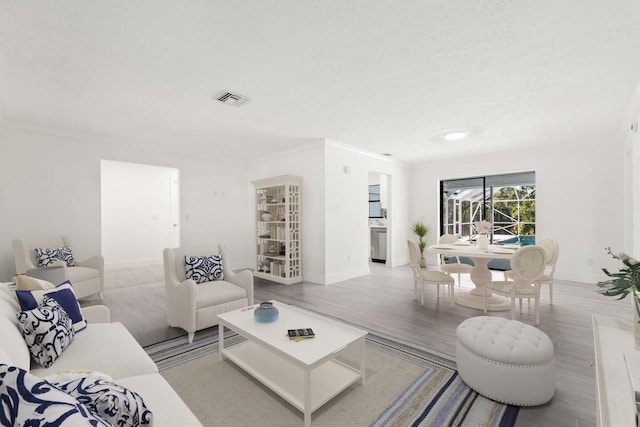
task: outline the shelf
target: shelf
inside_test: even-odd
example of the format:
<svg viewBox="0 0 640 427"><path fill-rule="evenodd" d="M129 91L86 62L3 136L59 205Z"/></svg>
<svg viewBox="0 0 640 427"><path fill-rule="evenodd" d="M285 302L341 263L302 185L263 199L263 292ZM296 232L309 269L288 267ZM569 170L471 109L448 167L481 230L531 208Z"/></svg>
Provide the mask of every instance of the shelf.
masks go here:
<svg viewBox="0 0 640 427"><path fill-rule="evenodd" d="M281 283L288 284L302 282L301 250L302 246L300 238L301 232L300 218L301 214L301 189L302 177L290 176L281 176L259 180L252 182L256 190L256 255L256 276ZM258 271L267 257L277 263L270 266L274 274ZM266 212L271 216L264 216L270 220L263 220L263 216Z"/></svg>
<svg viewBox="0 0 640 427"><path fill-rule="evenodd" d="M223 350L222 354L272 390L300 411L305 412L304 403L304 369L267 350L263 346L251 341L247 341ZM311 375L311 413L342 391L361 379L361 375L358 370L335 360L330 360L312 370Z"/></svg>

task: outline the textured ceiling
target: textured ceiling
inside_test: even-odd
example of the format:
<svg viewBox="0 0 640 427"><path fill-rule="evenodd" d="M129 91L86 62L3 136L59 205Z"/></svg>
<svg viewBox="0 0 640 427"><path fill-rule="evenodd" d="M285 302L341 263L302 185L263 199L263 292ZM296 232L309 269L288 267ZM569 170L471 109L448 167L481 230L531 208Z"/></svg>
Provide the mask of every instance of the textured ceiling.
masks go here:
<svg viewBox="0 0 640 427"><path fill-rule="evenodd" d="M392 152L397 159L413 162L528 146L618 139L640 75L640 2L636 0L483 1L439 0L272 0L196 1L0 0L0 109L3 121L101 136L117 141L248 159L328 138L375 153ZM228 107L211 99L222 90L235 91L253 100L241 108ZM438 137L444 130L467 128L473 133L464 141L446 142Z"/></svg>

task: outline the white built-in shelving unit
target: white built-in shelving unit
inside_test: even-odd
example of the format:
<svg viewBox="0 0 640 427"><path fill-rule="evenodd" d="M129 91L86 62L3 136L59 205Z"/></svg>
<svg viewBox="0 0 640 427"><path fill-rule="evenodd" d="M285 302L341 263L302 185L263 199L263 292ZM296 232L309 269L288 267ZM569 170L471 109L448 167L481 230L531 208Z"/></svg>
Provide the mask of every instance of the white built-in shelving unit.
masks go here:
<svg viewBox="0 0 640 427"><path fill-rule="evenodd" d="M256 191L256 239L257 243L255 276L284 284L290 284L302 282L301 229L301 191L302 177L286 175L276 177L252 181Z"/></svg>

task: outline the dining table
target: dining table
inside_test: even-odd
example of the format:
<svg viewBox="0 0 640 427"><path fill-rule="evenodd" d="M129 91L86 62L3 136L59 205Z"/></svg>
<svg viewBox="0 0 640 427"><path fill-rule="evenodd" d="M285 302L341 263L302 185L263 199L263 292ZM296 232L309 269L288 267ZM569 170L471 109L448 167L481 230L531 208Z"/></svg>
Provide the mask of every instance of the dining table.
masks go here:
<svg viewBox="0 0 640 427"><path fill-rule="evenodd" d="M465 241L460 241L450 244L436 244L427 247L427 252L451 256L466 257L471 259L474 264L469 276L475 287L469 291L456 292L454 296L454 301L458 304L477 309L485 309L484 285L492 280L492 273L488 267L488 263L493 259L506 259L510 260L513 255L520 246L514 245L490 245L485 248L480 248L471 242ZM495 294L487 294L487 310L496 311L505 311L511 309L511 303L509 299Z"/></svg>

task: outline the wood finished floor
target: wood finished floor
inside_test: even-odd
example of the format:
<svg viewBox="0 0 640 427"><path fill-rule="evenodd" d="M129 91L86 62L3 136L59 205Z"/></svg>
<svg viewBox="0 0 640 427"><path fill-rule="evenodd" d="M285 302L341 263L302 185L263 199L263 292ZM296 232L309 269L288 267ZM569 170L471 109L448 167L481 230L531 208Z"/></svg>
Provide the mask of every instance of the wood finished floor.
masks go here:
<svg viewBox="0 0 640 427"><path fill-rule="evenodd" d="M435 288L426 287L424 307L414 297L411 269L406 266L388 268L382 264L371 264L371 274L328 286L306 283L287 285L255 279L255 302L274 299L318 311L397 339L450 355L455 356L455 330L458 324L470 317L482 315L482 311L456 305L451 307L445 291L441 287L441 299L437 302ZM543 288L539 328L552 338L555 348L556 370L556 394L551 402L543 406L521 409L516 426L564 426L579 427L596 425L594 354L591 317L595 313L628 319L631 315L631 303L627 300L619 301L596 294L596 285L592 284L556 280L554 288L554 305L549 305L548 287ZM166 325L161 265L137 269L127 269L108 272L103 303L111 308L113 321L122 321L141 344L145 345L184 334L182 330ZM525 303L522 315L517 311L515 318L529 324L534 324L533 307L528 311ZM462 275L462 287L456 286L456 291L473 288L468 276ZM510 311L490 312L490 315L510 318ZM82 301L83 305L101 303L95 297ZM496 277L502 277L502 272L493 272ZM130 275L136 276L132 281Z"/></svg>

